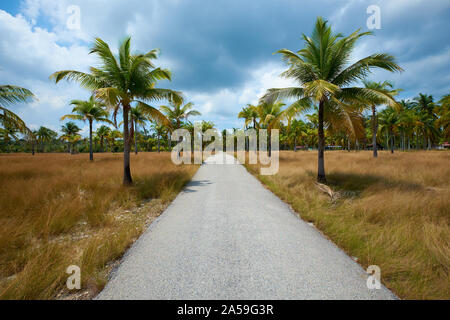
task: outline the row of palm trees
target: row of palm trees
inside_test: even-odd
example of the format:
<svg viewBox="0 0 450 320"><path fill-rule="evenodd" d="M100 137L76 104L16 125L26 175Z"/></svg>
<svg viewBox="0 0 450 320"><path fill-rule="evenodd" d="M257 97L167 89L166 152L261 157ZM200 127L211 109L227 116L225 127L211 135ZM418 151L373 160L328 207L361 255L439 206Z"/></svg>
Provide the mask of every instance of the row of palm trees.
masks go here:
<svg viewBox="0 0 450 320"><path fill-rule="evenodd" d="M108 44L97 37L89 53L97 55L99 67L90 67L90 72L84 72L73 70L64 70L53 73L49 78L56 83L64 79L77 82L83 87L91 91L92 95L88 101L76 100L70 102L74 107L71 114L65 115L62 120L66 119L81 120L89 123L89 139L90 159L93 160L93 125L94 121L110 123L117 127L117 116L121 113L123 119L120 124L123 128L122 134L124 154L123 181L124 185L130 185L132 181L130 166L130 154L132 139L135 138L135 148L137 152L137 147L135 131L148 119L163 127L159 132L175 129L182 125L182 119L201 113L192 109L192 104L183 105L183 96L180 92L169 89L157 88L156 83L160 80L171 80L171 74L169 70L156 67L152 62L157 58L158 50L153 50L142 54L131 53L131 38L128 37L121 42L117 56L112 52ZM52 132L42 128L40 135L28 129L23 121L6 107L13 103L30 101L36 97L27 89L11 86L0 86L0 120L3 128L18 130L34 142L40 140L41 143L53 137ZM68 122L73 130L63 131L62 139L66 140L71 147L80 138L75 123ZM147 103L166 99L171 104L159 110ZM108 119L111 112L113 121ZM107 136L104 132L102 139Z"/></svg>
<svg viewBox="0 0 450 320"><path fill-rule="evenodd" d="M318 16L311 36L303 35L304 47L296 52L286 49L277 51L288 66L287 70L282 73L283 77L294 80L298 85L293 87L269 89L259 101L258 106L248 106L241 111L239 117L246 119L246 127L252 122L254 127L258 127L270 129L274 128L286 120L289 127L294 126L294 132L301 132L302 124L298 121L293 121L299 114L311 111L316 107L318 162L317 181L326 184L324 156L325 144L325 129L334 132L345 131L355 136L362 130L361 119L362 110L369 107L375 115L377 105L386 105L395 109L400 108L399 103L395 101L394 97L397 92L387 83L373 83L367 82L362 86L358 86L359 82L365 80L373 69L383 69L390 72L399 72L403 69L397 64L394 57L385 53L373 54L350 64L350 58L358 39L373 33L356 31L348 36L333 32L327 21ZM285 108L284 100L295 101ZM377 128L374 124L373 131L376 136Z"/></svg>
<svg viewBox="0 0 450 320"><path fill-rule="evenodd" d="M433 102L433 96L422 94L411 100L403 100L399 102L401 108L386 107L377 114L376 108L370 108L370 114L366 114L363 109L359 116L359 121L353 123L355 131L330 125L326 125L325 136L325 144L327 149L373 149L373 156L378 157L377 147L381 146L386 149L390 149L393 154L395 148L403 150L420 149L430 149L450 139L450 112L449 95L444 96L438 103ZM280 103L267 113L268 108L263 105L246 105L237 116L244 120L244 129L253 128L259 129L268 127L268 120L277 119L270 125L280 130L280 143L282 149L291 149L295 151L300 148L308 149L318 147L318 107L311 107L312 113L306 114L304 118L298 118L287 113L288 107L280 109ZM431 115L427 110L431 110Z"/></svg>

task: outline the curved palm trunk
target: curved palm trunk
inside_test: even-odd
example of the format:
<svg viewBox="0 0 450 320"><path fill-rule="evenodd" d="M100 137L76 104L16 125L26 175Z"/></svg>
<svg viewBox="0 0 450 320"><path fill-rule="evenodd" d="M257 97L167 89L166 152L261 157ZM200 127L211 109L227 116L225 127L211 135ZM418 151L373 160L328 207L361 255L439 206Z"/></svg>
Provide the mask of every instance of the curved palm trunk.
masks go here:
<svg viewBox="0 0 450 320"><path fill-rule="evenodd" d="M318 170L317 181L321 183L326 183L325 169L324 164L324 144L325 140L324 135L324 104L322 100L319 104L318 125Z"/></svg>
<svg viewBox="0 0 450 320"><path fill-rule="evenodd" d="M93 152L92 135L92 130L93 122L91 118L89 121L89 147L90 157L90 161L93 161Z"/></svg>
<svg viewBox="0 0 450 320"><path fill-rule="evenodd" d="M377 158L378 154L377 145L377 136L378 122L376 116L376 108L373 104L372 109L372 137L373 153L373 157Z"/></svg>
<svg viewBox="0 0 450 320"><path fill-rule="evenodd" d="M124 104L123 109L123 123L124 153L124 169L123 184L126 185L130 185L132 184L132 180L130 166L130 147L129 124L129 118L128 120L129 114L130 106L125 106Z"/></svg>

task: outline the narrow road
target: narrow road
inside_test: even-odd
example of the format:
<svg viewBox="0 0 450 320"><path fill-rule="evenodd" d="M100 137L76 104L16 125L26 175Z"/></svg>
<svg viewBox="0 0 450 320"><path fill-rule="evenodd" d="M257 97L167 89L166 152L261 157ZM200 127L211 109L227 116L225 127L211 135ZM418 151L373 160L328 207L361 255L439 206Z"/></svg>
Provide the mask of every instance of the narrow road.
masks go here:
<svg viewBox="0 0 450 320"><path fill-rule="evenodd" d="M159 218L155 221L126 254L104 290L98 295L97 299L395 299L394 295L385 288L368 290L366 283L367 275L363 269L341 250L323 236L312 226L298 218L287 205L265 188L240 164L214 164L218 157L211 157L199 169L193 179ZM235 162L234 158L227 155L227 162Z"/></svg>

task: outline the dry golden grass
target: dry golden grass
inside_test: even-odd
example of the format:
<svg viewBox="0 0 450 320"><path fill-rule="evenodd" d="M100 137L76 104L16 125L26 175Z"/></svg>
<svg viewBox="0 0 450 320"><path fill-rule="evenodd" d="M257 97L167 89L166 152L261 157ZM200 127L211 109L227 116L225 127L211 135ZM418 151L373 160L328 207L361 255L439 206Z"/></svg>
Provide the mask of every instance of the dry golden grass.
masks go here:
<svg viewBox="0 0 450 320"><path fill-rule="evenodd" d="M402 298L411 299L450 299L450 294L450 178L450 155L449 151L398 152L393 155L387 152L381 152L378 159L374 159L369 151L353 152L342 151L326 152L325 156L328 184L335 194L333 201L328 194L320 190L315 183L317 171L317 152L296 152L280 152L280 169L277 175L269 176L259 176L257 165L248 165L247 168L275 193L293 207L303 219L312 222L337 244L351 255L357 257L359 262L365 267L374 264L380 266L383 283Z"/></svg>
<svg viewBox="0 0 450 320"><path fill-rule="evenodd" d="M0 299L48 299L66 295L65 282L68 276L65 272L68 265L78 265L81 269L82 286L87 297L92 296L106 283L109 264L120 257L151 221L162 212L167 205L191 178L199 166L176 166L170 161L170 153L141 153L132 157L132 171L135 181L134 187L122 187L122 156L118 154L96 154L94 163L90 163L86 154L72 155L67 154L5 155L0 156Z"/></svg>

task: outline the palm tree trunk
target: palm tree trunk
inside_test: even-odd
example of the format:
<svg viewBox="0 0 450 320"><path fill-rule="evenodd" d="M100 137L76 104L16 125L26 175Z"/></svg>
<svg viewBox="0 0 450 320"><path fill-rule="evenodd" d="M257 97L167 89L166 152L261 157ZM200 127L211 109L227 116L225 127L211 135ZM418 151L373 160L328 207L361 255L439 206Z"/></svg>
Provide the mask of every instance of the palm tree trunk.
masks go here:
<svg viewBox="0 0 450 320"><path fill-rule="evenodd" d="M347 149L349 153L350 151L350 146L351 148L350 140L350 136L347 136Z"/></svg>
<svg viewBox="0 0 450 320"><path fill-rule="evenodd" d="M129 118L128 120L130 107L129 105L124 105L123 108L123 127L124 149L124 169L123 184L126 185L130 185L132 184L132 180L130 166L130 150L129 125Z"/></svg>
<svg viewBox="0 0 450 320"><path fill-rule="evenodd" d="M32 154L34 157L35 153L35 142L33 139L32 144Z"/></svg>
<svg viewBox="0 0 450 320"><path fill-rule="evenodd" d="M324 103L322 100L319 104L318 119L318 172L317 181L320 183L326 183L325 169L324 164L324 144L325 140L324 133Z"/></svg>
<svg viewBox="0 0 450 320"><path fill-rule="evenodd" d="M160 137L161 136L157 135L157 152L160 153Z"/></svg>
<svg viewBox="0 0 450 320"><path fill-rule="evenodd" d="M138 147L136 135L137 135L137 122L135 122L134 138L135 148L135 153L137 156L138 152Z"/></svg>
<svg viewBox="0 0 450 320"><path fill-rule="evenodd" d="M431 141L429 137L428 138L428 145L427 149L430 150L431 150Z"/></svg>
<svg viewBox="0 0 450 320"><path fill-rule="evenodd" d="M103 148L104 140L103 135L100 139L100 152L103 153Z"/></svg>
<svg viewBox="0 0 450 320"><path fill-rule="evenodd" d="M373 153L373 157L377 158L378 154L377 145L377 132L378 122L376 116L376 108L374 104L372 107L372 137Z"/></svg>
<svg viewBox="0 0 450 320"><path fill-rule="evenodd" d="M391 141L390 145L391 149L391 154L395 153L394 152L394 138L393 134L390 134L390 143Z"/></svg>
<svg viewBox="0 0 450 320"><path fill-rule="evenodd" d="M297 152L297 140L295 136L294 139L294 151Z"/></svg>
<svg viewBox="0 0 450 320"><path fill-rule="evenodd" d="M90 157L90 161L93 161L93 153L92 136L92 128L93 122L91 118L89 121L89 147Z"/></svg>

